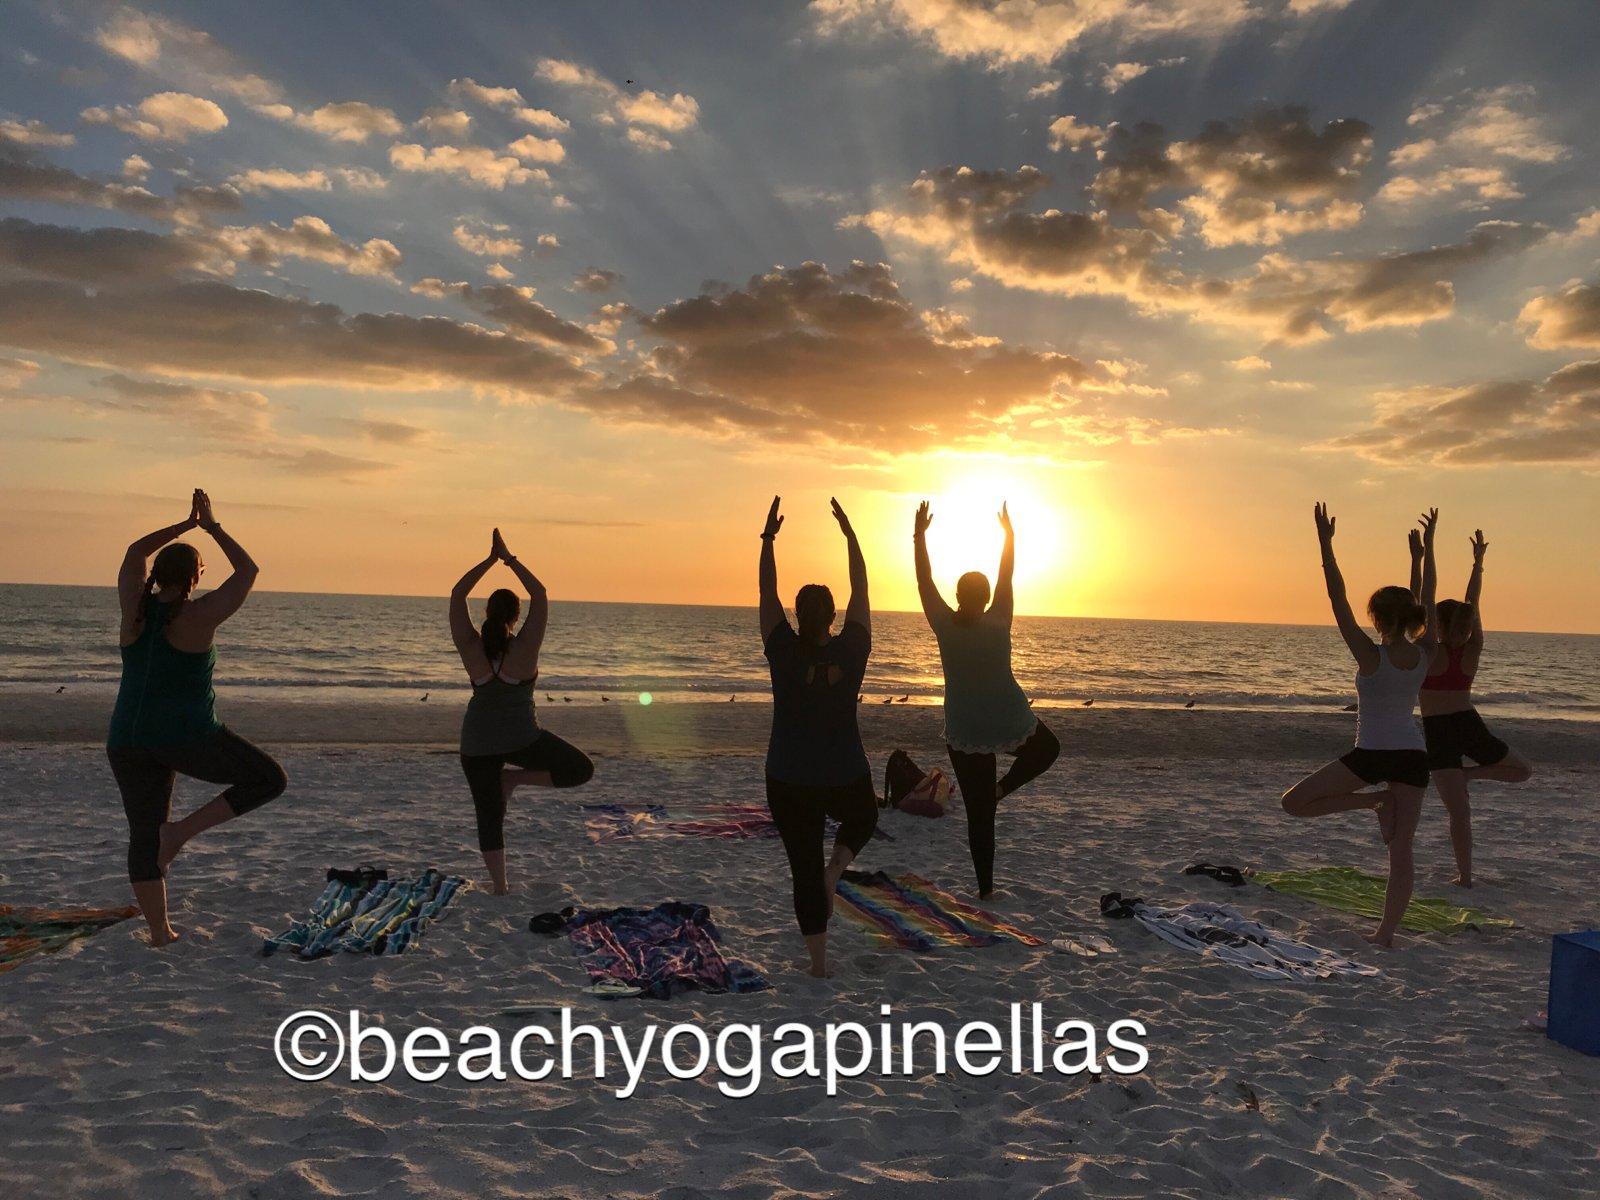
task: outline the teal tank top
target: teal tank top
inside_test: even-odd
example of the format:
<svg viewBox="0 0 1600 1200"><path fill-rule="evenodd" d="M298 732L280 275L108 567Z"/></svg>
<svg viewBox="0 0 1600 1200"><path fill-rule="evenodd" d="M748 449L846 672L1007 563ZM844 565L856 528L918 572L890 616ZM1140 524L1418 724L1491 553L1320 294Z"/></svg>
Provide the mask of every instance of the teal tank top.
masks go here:
<svg viewBox="0 0 1600 1200"><path fill-rule="evenodd" d="M972 623L954 620L953 614L939 614L929 619L939 646L945 682L945 741L956 750L972 753L997 753L1013 749L1030 736L1037 723L1025 694L1013 676L1011 664L1011 633L1009 620L988 611Z"/></svg>
<svg viewBox="0 0 1600 1200"><path fill-rule="evenodd" d="M496 674L480 685L475 683L462 723L460 753L469 756L505 754L528 748L541 735L534 709L534 678L511 684Z"/></svg>
<svg viewBox="0 0 1600 1200"><path fill-rule="evenodd" d="M121 648L122 676L108 734L108 748L166 748L191 744L222 728L215 711L213 680L216 652L214 645L203 652L186 652L173 647L164 633L178 606L149 599L142 630L136 641Z"/></svg>

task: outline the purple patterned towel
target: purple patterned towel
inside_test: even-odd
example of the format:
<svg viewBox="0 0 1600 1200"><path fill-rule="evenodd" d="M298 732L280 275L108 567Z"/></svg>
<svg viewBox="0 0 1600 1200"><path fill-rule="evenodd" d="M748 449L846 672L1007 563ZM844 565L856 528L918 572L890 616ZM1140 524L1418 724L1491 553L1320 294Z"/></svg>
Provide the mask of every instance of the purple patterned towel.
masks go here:
<svg viewBox="0 0 1600 1200"><path fill-rule="evenodd" d="M563 913L568 937L594 983L613 980L642 990L645 996L662 999L690 990L737 993L767 990L771 985L753 966L724 957L719 935L707 906L674 901L647 908L619 908L606 910L570 909Z"/></svg>

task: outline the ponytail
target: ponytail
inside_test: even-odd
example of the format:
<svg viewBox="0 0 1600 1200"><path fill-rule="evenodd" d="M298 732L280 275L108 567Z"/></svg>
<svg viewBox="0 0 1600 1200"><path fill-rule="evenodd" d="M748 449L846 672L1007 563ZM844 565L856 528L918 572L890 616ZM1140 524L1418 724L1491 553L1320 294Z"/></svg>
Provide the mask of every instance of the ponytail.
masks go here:
<svg viewBox="0 0 1600 1200"><path fill-rule="evenodd" d="M1368 613L1376 629L1383 635L1389 637L1417 637L1426 629L1427 610L1406 587L1394 585L1381 588L1374 592L1369 600Z"/></svg>
<svg viewBox="0 0 1600 1200"><path fill-rule="evenodd" d="M480 636L484 652L491 665L504 657L513 637L512 629L520 613L520 602L515 593L507 589L498 589L488 597L483 625L480 629Z"/></svg>
<svg viewBox="0 0 1600 1200"><path fill-rule="evenodd" d="M155 556L139 602L138 619L142 622L147 616L149 601L162 589L177 589L179 593L177 604L181 605L190 597L204 563L197 549L188 543L174 542L162 548Z"/></svg>

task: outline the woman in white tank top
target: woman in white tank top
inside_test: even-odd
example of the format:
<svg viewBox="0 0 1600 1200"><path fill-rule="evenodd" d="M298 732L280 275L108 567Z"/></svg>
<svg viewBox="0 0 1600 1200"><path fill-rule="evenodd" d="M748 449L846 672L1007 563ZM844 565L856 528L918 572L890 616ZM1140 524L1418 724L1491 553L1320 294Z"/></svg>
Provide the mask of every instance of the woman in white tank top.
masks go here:
<svg viewBox="0 0 1600 1200"><path fill-rule="evenodd" d="M1281 797L1284 810L1296 817L1317 817L1358 810L1374 810L1389 853L1389 876L1382 919L1367 941L1389 948L1410 901L1414 884L1413 844L1429 773L1424 737L1415 715L1419 693L1438 642L1435 608L1436 576L1433 544L1438 512L1432 508L1421 519L1424 558L1420 598L1404 585L1379 588L1368 601L1368 612L1379 640L1375 645L1354 617L1333 549L1334 521L1320 502L1315 514L1327 590L1337 625L1356 661L1357 735L1354 749L1299 782Z"/></svg>

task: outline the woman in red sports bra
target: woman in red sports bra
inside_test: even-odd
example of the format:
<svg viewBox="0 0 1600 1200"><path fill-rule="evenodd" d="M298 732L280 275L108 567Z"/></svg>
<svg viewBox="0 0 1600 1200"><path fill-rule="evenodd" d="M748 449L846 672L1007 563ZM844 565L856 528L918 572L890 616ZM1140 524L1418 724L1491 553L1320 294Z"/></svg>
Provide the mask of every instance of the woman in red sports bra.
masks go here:
<svg viewBox="0 0 1600 1200"><path fill-rule="evenodd" d="M1490 731L1473 705L1471 690L1484 644L1479 601L1486 544L1480 529L1472 537L1473 565L1464 601L1444 600L1437 604L1441 638L1419 695L1430 774L1448 814L1451 840L1459 874L1453 882L1463 887L1472 887L1472 836L1468 782L1480 779L1514 783L1526 781L1533 772L1530 764ZM1421 587L1421 541L1414 532L1411 539L1413 593ZM1471 759L1475 765L1466 766L1463 759Z"/></svg>

